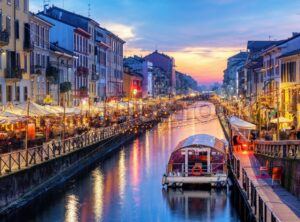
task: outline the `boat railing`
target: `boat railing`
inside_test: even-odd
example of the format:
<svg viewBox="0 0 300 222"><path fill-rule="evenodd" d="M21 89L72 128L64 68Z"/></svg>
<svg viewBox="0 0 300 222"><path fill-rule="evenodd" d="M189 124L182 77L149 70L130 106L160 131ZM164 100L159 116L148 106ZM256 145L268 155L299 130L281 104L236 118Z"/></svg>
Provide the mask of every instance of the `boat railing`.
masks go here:
<svg viewBox="0 0 300 222"><path fill-rule="evenodd" d="M173 163L167 165L167 172L168 176L185 176L183 177L192 176L197 176L193 171L193 166L194 168L195 164L189 164L188 167L188 171L186 172L184 163ZM201 168L201 172L200 175L198 176L204 176L216 174L224 174L225 172L224 167L220 170L218 171L217 169L224 165L224 163L211 163L209 169L207 165L202 165ZM200 172L199 169L196 173L197 175L197 172Z"/></svg>

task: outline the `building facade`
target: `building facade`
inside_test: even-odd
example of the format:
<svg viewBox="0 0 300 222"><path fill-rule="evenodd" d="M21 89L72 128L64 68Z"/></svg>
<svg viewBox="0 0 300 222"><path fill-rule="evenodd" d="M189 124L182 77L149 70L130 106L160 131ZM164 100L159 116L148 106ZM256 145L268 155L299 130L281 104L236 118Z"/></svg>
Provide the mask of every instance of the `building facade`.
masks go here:
<svg viewBox="0 0 300 222"><path fill-rule="evenodd" d="M108 99L111 98L118 98L122 97L124 93L123 90L123 46L125 42L117 36L111 32L107 30L105 30L107 35L107 43L109 47L106 52L107 60L107 68L106 89L106 96Z"/></svg>
<svg viewBox="0 0 300 222"><path fill-rule="evenodd" d="M178 71L176 71L176 94L179 95L186 95L190 93L190 92L197 91L198 89L198 85L197 81L196 81L190 76L186 74L182 73Z"/></svg>
<svg viewBox="0 0 300 222"><path fill-rule="evenodd" d="M150 62L146 60L141 57L137 56L132 56L134 57L129 57L124 59L124 64L125 66L129 66L133 71L140 73L143 75L142 93L142 97L145 98L149 97L153 97L153 72L152 74L153 68L153 64Z"/></svg>
<svg viewBox="0 0 300 222"><path fill-rule="evenodd" d="M159 53L157 50L152 53L144 57L145 60L150 61L153 65L153 66L157 67L161 69L167 74L168 80L168 94L171 95L175 95L176 93L176 83L175 66L175 62L174 58L171 57L162 53Z"/></svg>
<svg viewBox="0 0 300 222"><path fill-rule="evenodd" d="M0 31L0 104L5 105L8 103L21 103L25 102L29 99L31 94L30 89L31 89L30 78L30 53L33 49L32 43L30 41L30 35L29 12L28 10L30 1L24 0L19 1L15 0L9 1L0 1L0 14L1 18Z"/></svg>
<svg viewBox="0 0 300 222"><path fill-rule="evenodd" d="M234 96L238 96L239 82L238 74L240 69L243 67L248 56L248 53L246 52L241 52L227 59L227 67L225 71L224 69L224 78L223 83L225 91L226 94L228 98L230 98Z"/></svg>
<svg viewBox="0 0 300 222"><path fill-rule="evenodd" d="M47 95L50 101L44 101L44 103L49 103L57 105L62 105L64 104L69 107L73 106L74 102L74 95L72 91L72 83L74 83L74 66L73 66L76 56L74 53L59 46L57 42L50 45L50 57L48 65L46 72L47 80Z"/></svg>
<svg viewBox="0 0 300 222"><path fill-rule="evenodd" d="M66 36L63 38L73 42L69 42L69 47L59 42L62 37L53 37L53 42L58 41L60 45L66 49L74 52L78 59L74 61L75 77L75 99L77 105L82 100L88 98L91 103L111 97L121 97L123 94L123 45L125 42L113 33L103 28L93 19L76 14L54 6L46 9L42 14L47 17L65 24L74 28L74 37Z"/></svg>
<svg viewBox="0 0 300 222"><path fill-rule="evenodd" d="M156 97L165 97L170 95L169 92L170 92L169 87L170 87L169 83L170 83L168 74L162 69L154 66L152 70L153 76L153 96Z"/></svg>
<svg viewBox="0 0 300 222"><path fill-rule="evenodd" d="M34 48L30 53L30 64L31 94L30 96L32 101L39 103L43 103L44 99L46 96L48 91L47 87L46 70L49 62L50 50L50 42L49 34L52 24L44 20L31 12L30 17L30 34L31 32L30 38Z"/></svg>
<svg viewBox="0 0 300 222"><path fill-rule="evenodd" d="M142 94L143 76L142 74L138 73L129 67L128 66L124 66L124 96L129 99L140 98L142 98Z"/></svg>
<svg viewBox="0 0 300 222"><path fill-rule="evenodd" d="M298 63L293 54L297 54L297 50L300 49L300 34L296 33L293 33L293 36L285 40L279 41L263 51L263 60L264 68L263 66L264 76L264 92L269 108L267 117L271 119L277 114L278 115L283 116L290 119L300 119L297 98L297 90L299 70Z"/></svg>

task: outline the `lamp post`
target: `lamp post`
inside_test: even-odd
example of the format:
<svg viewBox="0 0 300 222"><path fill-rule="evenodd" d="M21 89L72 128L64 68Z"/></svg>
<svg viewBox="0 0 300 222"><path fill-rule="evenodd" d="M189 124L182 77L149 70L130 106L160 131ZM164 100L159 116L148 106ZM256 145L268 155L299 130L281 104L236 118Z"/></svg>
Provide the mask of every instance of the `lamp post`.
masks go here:
<svg viewBox="0 0 300 222"><path fill-rule="evenodd" d="M278 93L277 98L277 140L279 141L280 128L279 124L280 124L279 120L280 116L279 106L280 104L279 99L280 93L280 89L278 85L278 88L277 95Z"/></svg>
<svg viewBox="0 0 300 222"><path fill-rule="evenodd" d="M63 112L64 110L63 115L63 133L62 137L63 136L62 140L63 144L63 150L65 153L65 132L66 128L65 123L66 112L65 97L65 92L63 95Z"/></svg>
<svg viewBox="0 0 300 222"><path fill-rule="evenodd" d="M29 116L30 102L30 98L28 98L27 101L27 112L26 116L27 114L26 118L27 116L26 121L26 127L25 142L25 148L27 151L28 147L28 130Z"/></svg>

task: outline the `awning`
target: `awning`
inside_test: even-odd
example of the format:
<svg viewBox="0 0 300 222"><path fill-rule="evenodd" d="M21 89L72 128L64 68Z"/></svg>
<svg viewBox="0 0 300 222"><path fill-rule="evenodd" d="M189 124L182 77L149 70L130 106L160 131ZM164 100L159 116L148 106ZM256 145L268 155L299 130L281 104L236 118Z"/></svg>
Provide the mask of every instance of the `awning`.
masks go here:
<svg viewBox="0 0 300 222"><path fill-rule="evenodd" d="M25 121L26 118L23 117L12 113L6 112L0 112L0 124L15 123L21 121Z"/></svg>
<svg viewBox="0 0 300 222"><path fill-rule="evenodd" d="M219 139L213 136L206 134L198 134L189 137L179 143L176 149L177 150L195 146L196 147L202 146L206 147L213 148L223 153L225 152L225 148L227 144L227 142Z"/></svg>
<svg viewBox="0 0 300 222"><path fill-rule="evenodd" d="M34 116L42 116L54 114L45 109L44 107L33 102L30 102L29 107L29 116L33 117ZM22 116L27 116L28 108L28 103L23 103L13 106L9 106L5 107L5 111L10 113Z"/></svg>
<svg viewBox="0 0 300 222"><path fill-rule="evenodd" d="M230 116L229 121L230 125L235 127L239 129L250 130L254 130L256 129L256 125L253 124L243 120L235 116L231 117Z"/></svg>

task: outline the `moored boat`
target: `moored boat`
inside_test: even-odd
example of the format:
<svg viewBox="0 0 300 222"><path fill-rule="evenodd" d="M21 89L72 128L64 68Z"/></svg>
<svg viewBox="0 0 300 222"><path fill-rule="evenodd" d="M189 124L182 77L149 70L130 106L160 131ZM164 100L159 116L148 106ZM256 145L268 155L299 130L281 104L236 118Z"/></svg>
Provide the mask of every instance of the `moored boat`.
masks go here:
<svg viewBox="0 0 300 222"><path fill-rule="evenodd" d="M227 142L210 135L204 134L198 134L187 138L179 143L175 150L171 154L167 167L166 172L163 176L162 183L163 185L172 186L181 186L185 184L208 184L220 187L226 186L228 177L227 172Z"/></svg>

